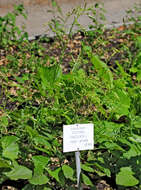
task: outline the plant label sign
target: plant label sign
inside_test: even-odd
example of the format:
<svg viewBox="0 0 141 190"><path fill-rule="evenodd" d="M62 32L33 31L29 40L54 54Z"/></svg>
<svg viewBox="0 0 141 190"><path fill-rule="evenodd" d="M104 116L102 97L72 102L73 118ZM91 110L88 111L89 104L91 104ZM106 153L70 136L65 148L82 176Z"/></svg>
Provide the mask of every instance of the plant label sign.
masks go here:
<svg viewBox="0 0 141 190"><path fill-rule="evenodd" d="M71 125L64 125L63 128L63 152L69 152L85 150L92 150L94 147L94 128L93 124L75 124Z"/></svg>

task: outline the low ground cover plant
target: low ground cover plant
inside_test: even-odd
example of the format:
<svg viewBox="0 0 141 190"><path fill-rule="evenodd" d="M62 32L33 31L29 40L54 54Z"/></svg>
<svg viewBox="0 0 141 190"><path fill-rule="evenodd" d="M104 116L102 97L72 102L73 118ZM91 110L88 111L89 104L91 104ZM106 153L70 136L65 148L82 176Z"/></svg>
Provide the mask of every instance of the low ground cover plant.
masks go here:
<svg viewBox="0 0 141 190"><path fill-rule="evenodd" d="M137 7L128 12L126 20L124 18L124 25L118 28L106 29L100 19L104 19L102 7L97 4L93 7L76 8L66 16L75 16L68 35L64 29L67 19L62 21L61 16L56 17L50 21L49 26L57 36L52 39L47 36L28 42L26 33L16 26L15 19L18 13L24 13L24 9L22 6L16 7L14 12L0 18L0 37L1 41L0 48L0 156L0 180L1 188L10 183L18 189L27 190L76 189L76 175L74 153L62 153L62 128L63 124L83 123L94 123L95 147L93 151L85 151L81 152L82 182L83 189L96 189L105 188L121 190L124 189L141 189L141 171L140 167L141 163L141 99L141 70L140 66L141 60L141 14ZM79 24L78 19L81 14L87 14L92 21L89 31L85 29ZM73 26L78 26L78 32L73 32ZM58 8L60 15L61 11L54 1L53 5ZM132 21L131 25L126 25L127 20ZM18 32L19 36L15 33Z"/></svg>

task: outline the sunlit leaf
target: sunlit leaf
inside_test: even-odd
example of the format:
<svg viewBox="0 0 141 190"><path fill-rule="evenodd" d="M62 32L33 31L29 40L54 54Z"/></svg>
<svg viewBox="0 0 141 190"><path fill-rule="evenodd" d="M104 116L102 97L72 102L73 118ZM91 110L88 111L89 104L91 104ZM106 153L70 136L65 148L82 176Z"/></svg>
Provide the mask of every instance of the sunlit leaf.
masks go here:
<svg viewBox="0 0 141 190"><path fill-rule="evenodd" d="M26 167L24 166L19 165L16 163L15 165L14 163L14 168L9 172L5 172L5 175L12 180L25 179L30 179L32 176L32 171Z"/></svg>
<svg viewBox="0 0 141 190"><path fill-rule="evenodd" d="M82 179L85 185L92 186L93 186L93 184L89 177L84 174L82 174Z"/></svg>
<svg viewBox="0 0 141 190"><path fill-rule="evenodd" d="M63 165L62 168L63 172L65 177L73 180L74 178L73 179L74 171L71 167L67 165Z"/></svg>
<svg viewBox="0 0 141 190"><path fill-rule="evenodd" d="M3 137L1 141L2 141L2 146L3 150L2 154L3 156L12 160L13 160L18 158L19 148L19 147L17 143L18 138L14 136L7 136Z"/></svg>
<svg viewBox="0 0 141 190"><path fill-rule="evenodd" d="M131 168L129 167L123 167L119 169L121 170L120 171L116 176L116 183L119 185L126 186L126 187L130 186L134 186L138 184L139 182L134 176L134 174Z"/></svg>

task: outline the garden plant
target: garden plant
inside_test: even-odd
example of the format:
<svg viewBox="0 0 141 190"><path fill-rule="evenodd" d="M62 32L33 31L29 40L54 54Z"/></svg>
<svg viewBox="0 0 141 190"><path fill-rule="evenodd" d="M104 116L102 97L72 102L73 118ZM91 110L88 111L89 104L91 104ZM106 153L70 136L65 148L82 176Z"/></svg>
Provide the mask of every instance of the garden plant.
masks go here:
<svg viewBox="0 0 141 190"><path fill-rule="evenodd" d="M87 3L82 7L77 7L64 16L60 8L54 0L53 5L52 13L59 11L48 24L48 28L54 33L54 37L43 36L31 41L28 40L28 34L22 29L16 25L16 17L21 14L26 18L24 7L21 5L15 7L14 11L0 18L0 181L1 189L10 186L20 190L70 190L77 189L76 184L76 170L74 153L63 153L62 148L63 141L62 130L64 124L87 123L94 123L94 137L95 145L94 150L86 151L81 151L81 166L82 170L81 181L83 189L136 190L141 189L141 75L141 6L137 5L131 10L127 10L127 15L124 19L123 25L117 28L107 29L104 24L104 10L101 5L96 4L92 7L87 7ZM79 24L79 17L83 14L87 15L91 21L88 30ZM72 17L72 24L66 32L67 20Z"/></svg>

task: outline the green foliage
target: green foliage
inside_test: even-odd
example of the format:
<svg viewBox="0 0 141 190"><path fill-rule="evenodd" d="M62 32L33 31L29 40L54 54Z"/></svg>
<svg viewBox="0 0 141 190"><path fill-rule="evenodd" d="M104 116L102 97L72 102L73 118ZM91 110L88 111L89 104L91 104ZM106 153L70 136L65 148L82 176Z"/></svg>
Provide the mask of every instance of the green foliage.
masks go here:
<svg viewBox="0 0 141 190"><path fill-rule="evenodd" d="M117 174L116 179L116 183L119 185L126 186L130 187L128 186L134 186L138 184L139 182L133 175L132 169L129 167L122 167L121 169L120 167L120 172Z"/></svg>
<svg viewBox="0 0 141 190"><path fill-rule="evenodd" d="M59 6L53 0L53 7L59 11L60 16L50 21L49 26L56 35L55 39L61 47L59 59L48 55L41 46L41 40L32 42L23 41L24 37L15 25L16 17L20 14L24 14L24 10L22 6L17 7L14 12L0 18L0 30L1 48L6 51L5 59L7 63L0 62L0 126L1 130L0 137L0 183L8 179L13 180L24 180L26 183L22 190L48 190L56 187L59 189L73 189L76 182L75 162L73 153L62 154L62 128L63 124L82 123L94 122L95 144L95 149L91 151L85 151L81 153L82 183L94 190L97 180L107 176L116 183L118 189L128 187L134 187L139 189L141 182L141 171L140 167L141 163L141 134L140 130L141 126L141 91L140 87L141 75L140 71L141 53L141 39L139 30L140 24L140 18L136 19L137 23L130 28L131 31L125 30L121 37L126 36L130 43L128 44L120 44L120 47L105 48L105 44L109 44L114 36L110 36L106 42L104 38L107 34L100 22L98 16L104 18L102 14L97 15L98 11L104 11L101 7L97 5L87 8L85 3L84 8L79 7L68 14L65 19ZM74 14L74 19L69 32L68 39L73 39L73 27L76 26L83 31L84 38L82 40L80 52L77 58L71 54L72 62L67 64L68 70L64 69L63 59L66 53L67 42L63 36L67 34L65 25L68 18ZM78 19L83 14L87 14L94 24L89 27L96 30L87 31L79 24ZM17 50L14 55L10 53L7 48L16 46ZM112 31L112 35L120 35L119 31ZM115 59L112 66L110 61L115 55ZM46 42L49 46L53 45L50 41ZM121 55L121 61L117 58Z"/></svg>
<svg viewBox="0 0 141 190"><path fill-rule="evenodd" d="M74 171L71 167L67 165L63 165L62 168L63 172L65 177L70 179L73 180L74 180L73 175L74 175Z"/></svg>
<svg viewBox="0 0 141 190"><path fill-rule="evenodd" d="M92 186L93 186L93 184L89 178L89 177L84 174L82 174L82 179L85 185Z"/></svg>
<svg viewBox="0 0 141 190"><path fill-rule="evenodd" d="M22 30L17 26L16 25L16 17L20 15L24 16L24 18L26 18L26 14L25 14L23 5L18 5L20 6L15 6L14 11L10 13L9 13L3 17L0 17L0 40L1 42L0 47L7 47L8 45L12 45L14 41L15 42L17 41L20 42L26 37L27 37L27 33Z"/></svg>
<svg viewBox="0 0 141 190"><path fill-rule="evenodd" d="M17 162L14 162L13 165L13 167L11 171L9 172L5 172L4 174L9 178L12 180L25 179L30 179L32 176L32 171L26 167L24 166L19 165Z"/></svg>
<svg viewBox="0 0 141 190"><path fill-rule="evenodd" d="M14 160L18 158L18 154L19 150L18 144L16 143L17 139L15 136L6 136L2 138L1 141L2 146L3 150L2 155L3 157L8 158L12 160Z"/></svg>
<svg viewBox="0 0 141 190"><path fill-rule="evenodd" d="M34 174L32 178L31 180L30 178L30 183L36 185L41 185L45 184L49 181L48 177L43 174L44 169L47 164L49 160L47 157L41 156L34 156L32 157L34 164Z"/></svg>

